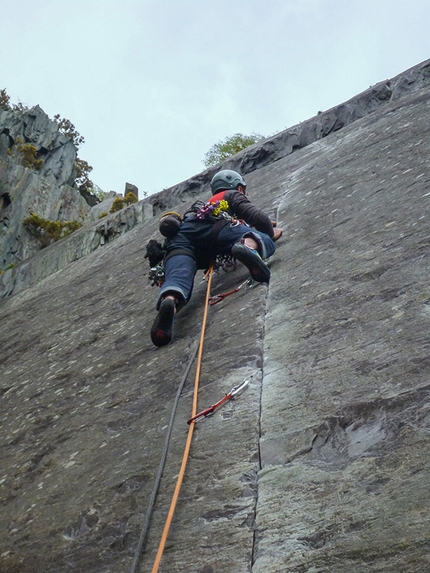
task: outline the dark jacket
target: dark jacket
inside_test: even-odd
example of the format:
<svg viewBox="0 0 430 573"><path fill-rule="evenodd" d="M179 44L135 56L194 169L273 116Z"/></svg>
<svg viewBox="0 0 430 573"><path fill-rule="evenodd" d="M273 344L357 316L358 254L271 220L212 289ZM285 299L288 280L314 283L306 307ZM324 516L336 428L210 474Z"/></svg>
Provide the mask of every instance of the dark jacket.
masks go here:
<svg viewBox="0 0 430 573"><path fill-rule="evenodd" d="M221 191L212 196L209 202L213 204L222 200L227 201L228 205L227 213L232 216L243 220L248 224L257 230L265 233L272 238L274 234L272 222L265 212L254 204L242 193L237 190L227 190L225 191Z"/></svg>

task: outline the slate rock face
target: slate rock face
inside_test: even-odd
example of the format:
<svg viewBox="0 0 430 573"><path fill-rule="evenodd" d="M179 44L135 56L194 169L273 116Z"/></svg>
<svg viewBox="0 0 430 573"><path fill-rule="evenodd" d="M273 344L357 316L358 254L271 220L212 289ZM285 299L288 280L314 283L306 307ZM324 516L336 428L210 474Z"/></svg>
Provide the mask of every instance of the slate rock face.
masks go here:
<svg viewBox="0 0 430 573"><path fill-rule="evenodd" d="M25 112L0 110L0 271L12 264L15 265L40 250L40 244L32 237L23 224L24 218L33 213L54 221L83 221L89 216L90 206L73 185L76 175L75 165L76 151L72 140L59 132L57 124L48 117L38 105ZM18 157L8 156L8 149L13 149L19 139L22 143L33 145L37 151L37 158L43 160L42 169L38 170L22 167Z"/></svg>
<svg viewBox="0 0 430 573"><path fill-rule="evenodd" d="M111 191L105 195L104 199L91 207L90 216L91 221L99 221L100 218L102 218L108 214L111 208L116 197L121 197L121 195L113 191Z"/></svg>
<svg viewBox="0 0 430 573"><path fill-rule="evenodd" d="M271 284L242 290L209 308L198 403L201 410L220 399L235 385L252 375L248 390L197 425L185 478L159 571L167 572L216 573L345 572L428 572L429 424L429 336L430 306L429 275L430 157L428 152L430 100L428 86L394 99L349 125L247 173L249 196L269 213L285 231L270 262ZM56 572L108 573L130 571L158 466L174 396L200 336L206 285L198 273L192 300L176 317L173 344L157 350L149 340L157 291L146 278L145 243L156 234L158 220L147 215L142 202L120 213L127 233L118 232L120 217L96 223L106 225L106 244L66 264L60 272L39 276L30 289L22 274L14 273L16 293L0 302L1 475L0 480L2 547L0 566L23 573ZM167 462L138 570L151 570L182 458L190 416L194 373L192 369L177 411ZM188 191L171 190L151 200L152 213L172 202L181 212L194 196L210 195L197 176ZM248 277L240 264L235 271L214 275L212 293L230 292ZM47 254L79 252L91 235L83 230L47 250ZM38 253L38 266L48 264Z"/></svg>
<svg viewBox="0 0 430 573"><path fill-rule="evenodd" d="M38 105L28 110L21 112L0 110L1 151L5 152L20 138L23 142L32 144L36 147L38 154L44 161L40 174L44 176L53 175L60 186L65 184L72 186L76 175L74 164L76 159L76 150L71 139L60 133L57 124L49 118L45 112Z"/></svg>
<svg viewBox="0 0 430 573"><path fill-rule="evenodd" d="M344 103L317 115L237 154L220 165L208 169L187 180L127 208L127 215L115 214L111 216L101 225L93 225L73 238L73 249L63 241L64 248L60 254L57 246L56 255L47 257L43 253L44 262L42 266L37 257L0 276L0 297L7 296L46 276L72 261L103 245L133 228L133 223L138 224L171 209L181 209L199 198L204 198L209 191L209 184L214 173L221 168L236 169L245 175L281 159L374 112L399 98L403 95L412 93L430 84L430 59L406 71L392 79L381 82ZM97 221L99 213L110 211L106 207L111 205L111 198L104 207L93 206L87 221ZM0 182L1 180L1 161L0 163Z"/></svg>
<svg viewBox="0 0 430 573"><path fill-rule="evenodd" d="M253 572L318 570L325 571L424 571L430 566L425 548L427 509L423 509L429 494L429 325L430 315L429 266L430 164L428 152L430 103L427 90L398 101L381 114L371 116L297 155L294 161L267 168L264 177L272 181L289 172L288 191L279 201L278 218L289 230L289 239L277 251L278 260L285 261L284 274L275 270L284 264L274 262L266 322L265 353L260 444L262 469L259 475L256 558Z"/></svg>

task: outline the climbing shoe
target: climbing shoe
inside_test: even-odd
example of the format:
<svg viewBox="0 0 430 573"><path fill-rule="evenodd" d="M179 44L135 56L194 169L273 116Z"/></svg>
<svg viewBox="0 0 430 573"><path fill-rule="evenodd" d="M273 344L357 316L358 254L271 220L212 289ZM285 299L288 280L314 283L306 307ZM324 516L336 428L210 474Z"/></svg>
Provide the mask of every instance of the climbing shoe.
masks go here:
<svg viewBox="0 0 430 573"><path fill-rule="evenodd" d="M172 338L172 330L175 311L175 301L169 298L166 298L161 302L158 313L151 328L151 339L154 345L160 347L168 344Z"/></svg>
<svg viewBox="0 0 430 573"><path fill-rule="evenodd" d="M249 269L251 276L255 281L269 283L270 277L270 270L261 258L257 251L248 247L241 243L237 243L232 248L232 256L245 265Z"/></svg>

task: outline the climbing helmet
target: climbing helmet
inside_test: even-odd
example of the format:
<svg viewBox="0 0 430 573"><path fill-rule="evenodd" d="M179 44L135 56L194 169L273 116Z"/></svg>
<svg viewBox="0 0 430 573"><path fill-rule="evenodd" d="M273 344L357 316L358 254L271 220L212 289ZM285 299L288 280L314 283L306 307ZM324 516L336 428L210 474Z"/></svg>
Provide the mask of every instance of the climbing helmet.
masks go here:
<svg viewBox="0 0 430 573"><path fill-rule="evenodd" d="M236 189L240 185L246 188L246 182L240 174L235 171L231 170L221 170L215 174L211 181L211 189L213 195L222 190L232 189Z"/></svg>

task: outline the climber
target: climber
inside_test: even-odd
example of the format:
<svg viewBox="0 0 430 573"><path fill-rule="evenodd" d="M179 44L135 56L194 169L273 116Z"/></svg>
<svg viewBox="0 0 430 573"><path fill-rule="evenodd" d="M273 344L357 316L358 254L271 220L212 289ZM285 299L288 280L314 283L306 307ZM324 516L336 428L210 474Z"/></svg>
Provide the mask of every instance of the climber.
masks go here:
<svg viewBox="0 0 430 573"><path fill-rule="evenodd" d="M190 301L196 270L208 268L217 255L225 255L234 257L248 268L253 279L258 282L269 283L270 270L263 260L272 255L276 250L275 242L281 237L282 233L264 212L250 201L246 194L246 183L239 173L229 170L222 170L214 175L211 182L212 196L208 203L196 205L185 214L181 223L173 226L174 230L166 241L164 263L165 281L162 285L156 306L158 313L151 329L151 339L155 346L163 346L171 342L174 314Z"/></svg>

